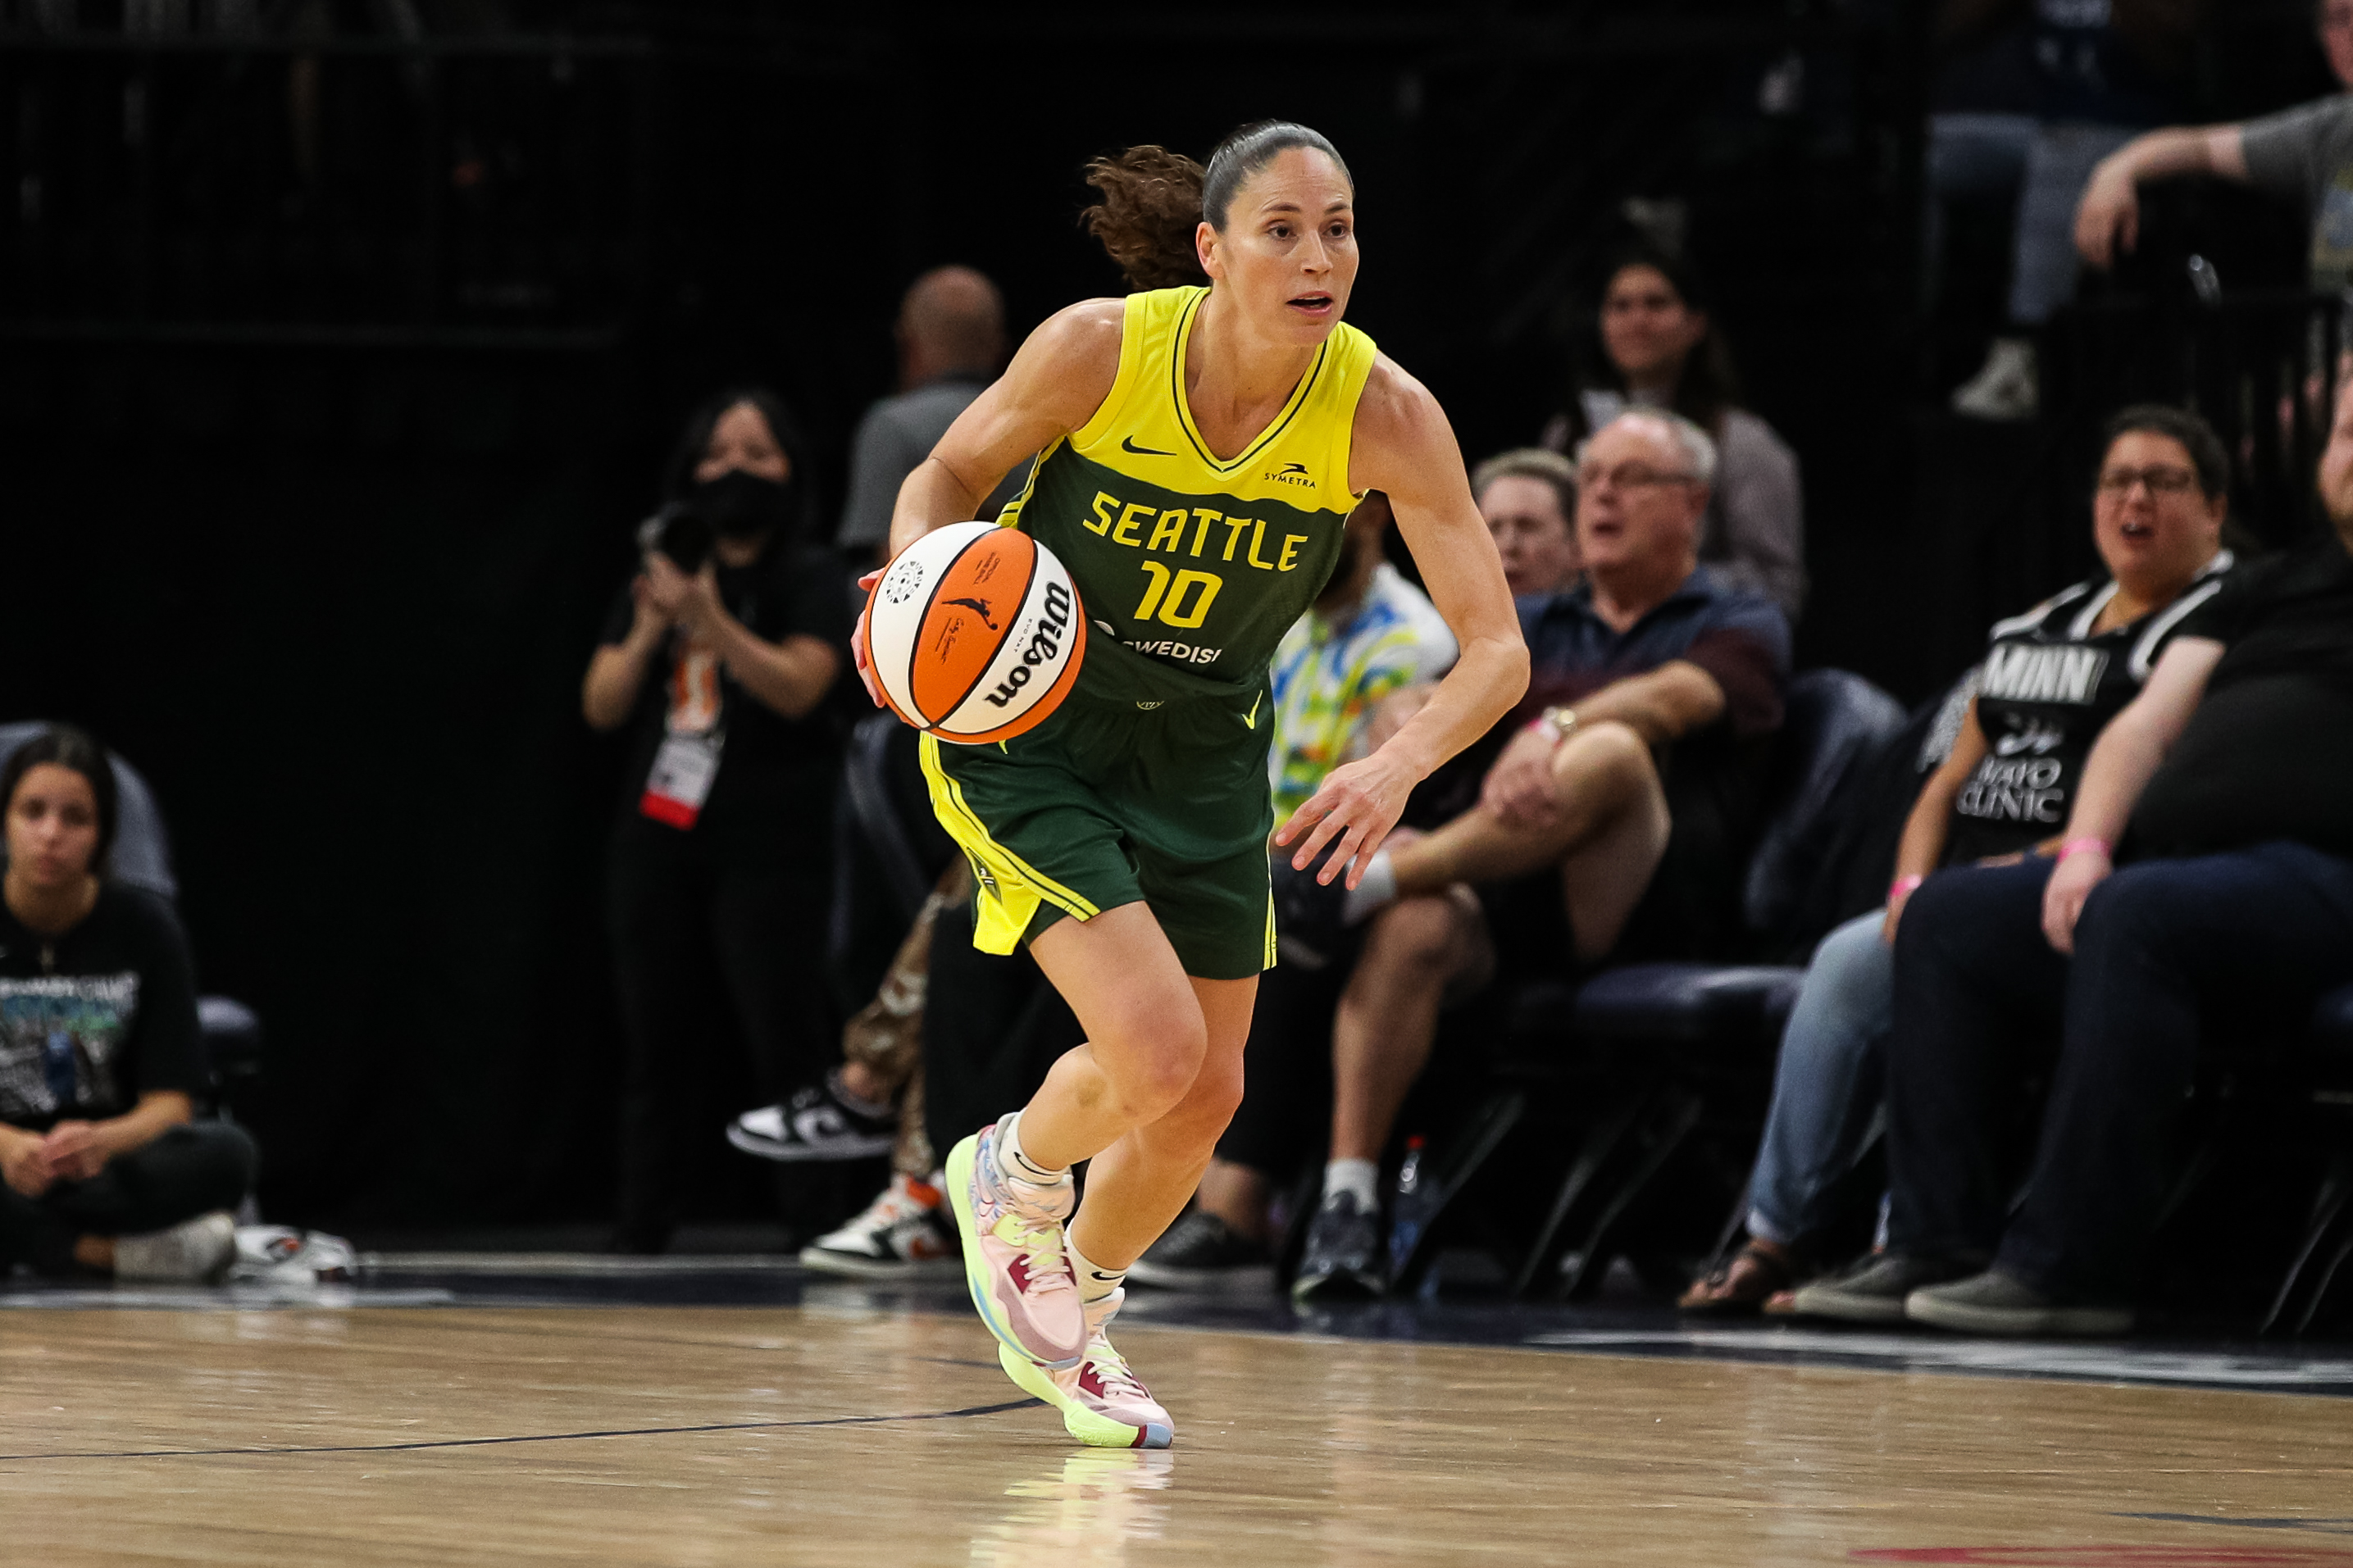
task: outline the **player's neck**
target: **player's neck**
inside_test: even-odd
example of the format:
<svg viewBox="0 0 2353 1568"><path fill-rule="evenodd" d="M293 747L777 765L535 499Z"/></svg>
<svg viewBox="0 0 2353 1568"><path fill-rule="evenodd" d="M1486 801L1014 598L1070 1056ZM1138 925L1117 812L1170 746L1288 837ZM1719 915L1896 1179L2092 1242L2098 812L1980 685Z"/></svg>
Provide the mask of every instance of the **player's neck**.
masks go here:
<svg viewBox="0 0 2353 1568"><path fill-rule="evenodd" d="M1315 361L1316 346L1285 342L1252 331L1250 323L1214 291L1202 306L1188 341L1184 380L1187 399L1196 425L1222 457L1242 450L1269 425Z"/></svg>

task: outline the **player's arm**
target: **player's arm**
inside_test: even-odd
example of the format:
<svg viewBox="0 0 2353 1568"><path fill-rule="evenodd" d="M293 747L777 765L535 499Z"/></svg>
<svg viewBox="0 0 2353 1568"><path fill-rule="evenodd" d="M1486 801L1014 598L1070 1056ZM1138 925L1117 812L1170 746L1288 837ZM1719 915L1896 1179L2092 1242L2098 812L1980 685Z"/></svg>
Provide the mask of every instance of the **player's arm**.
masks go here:
<svg viewBox="0 0 2353 1568"><path fill-rule="evenodd" d="M1352 888L1399 816L1414 785L1491 729L1525 693L1530 663L1496 548L1471 493L1461 452L1442 410L1426 388L1384 357L1377 361L1356 411L1350 489L1380 489L1389 497L1399 531L1422 572L1425 589L1458 639L1459 660L1415 712L1369 756L1335 769L1276 837L1283 847L1302 839L1293 865L1304 869L1336 843L1319 879L1327 882L1345 867Z"/></svg>
<svg viewBox="0 0 2353 1568"><path fill-rule="evenodd" d="M969 519L1015 466L1090 421L1116 381L1125 306L1120 300L1094 300L1071 306L1047 320L1024 342L1003 376L986 390L958 416L925 460L911 472L901 487L891 526L890 551L893 555L931 530Z"/></svg>

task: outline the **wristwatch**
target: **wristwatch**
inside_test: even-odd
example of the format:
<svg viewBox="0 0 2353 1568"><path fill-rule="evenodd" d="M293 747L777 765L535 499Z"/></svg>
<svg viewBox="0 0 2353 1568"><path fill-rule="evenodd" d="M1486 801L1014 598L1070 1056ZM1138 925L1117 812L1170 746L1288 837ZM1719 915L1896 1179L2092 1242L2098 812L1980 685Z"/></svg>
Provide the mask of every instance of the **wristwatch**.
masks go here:
<svg viewBox="0 0 2353 1568"><path fill-rule="evenodd" d="M1556 744L1567 740L1574 733L1577 725L1577 716L1573 708L1567 705L1552 705L1543 710L1535 722L1552 731Z"/></svg>

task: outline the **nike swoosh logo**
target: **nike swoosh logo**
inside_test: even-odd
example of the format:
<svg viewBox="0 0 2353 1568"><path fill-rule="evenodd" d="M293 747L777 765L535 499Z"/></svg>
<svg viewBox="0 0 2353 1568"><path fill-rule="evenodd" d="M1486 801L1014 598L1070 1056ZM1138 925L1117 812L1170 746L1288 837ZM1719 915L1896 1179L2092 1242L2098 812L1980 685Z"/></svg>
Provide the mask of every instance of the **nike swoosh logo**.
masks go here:
<svg viewBox="0 0 2353 1568"><path fill-rule="evenodd" d="M1246 719L1246 726L1254 731L1256 715L1262 701L1264 693L1261 692L1254 700L1252 708L1249 715Z"/></svg>
<svg viewBox="0 0 2353 1568"><path fill-rule="evenodd" d="M1135 455L1168 456L1175 455L1171 452L1137 446L1130 436L1123 438L1122 450Z"/></svg>

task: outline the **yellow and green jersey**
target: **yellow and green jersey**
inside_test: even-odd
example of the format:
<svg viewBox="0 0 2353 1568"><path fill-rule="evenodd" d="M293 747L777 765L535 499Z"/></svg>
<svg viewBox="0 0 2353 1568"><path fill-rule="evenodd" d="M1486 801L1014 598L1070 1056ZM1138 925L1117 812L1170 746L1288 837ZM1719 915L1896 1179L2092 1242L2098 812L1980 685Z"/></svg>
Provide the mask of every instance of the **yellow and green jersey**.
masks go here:
<svg viewBox="0 0 2353 1568"><path fill-rule="evenodd" d="M1335 327L1281 412L1243 452L1221 461L1196 429L1184 393L1185 352L1208 289L1191 287L1137 293L1127 298L1118 377L1089 424L1046 449L1021 497L1005 510L1001 521L1028 530L1061 560L1076 583L1093 634L1077 689L1102 699L1163 697L1166 683L1141 680L1130 661L1092 654L1106 637L1161 666L1234 687L1260 682L1280 640L1322 590L1338 560L1343 522L1360 497L1347 488L1354 415L1376 353L1371 339L1345 322Z"/></svg>

